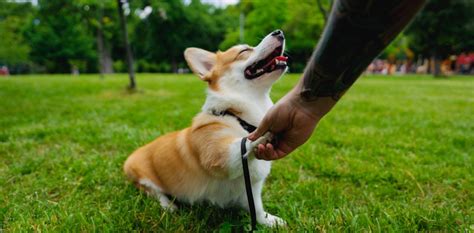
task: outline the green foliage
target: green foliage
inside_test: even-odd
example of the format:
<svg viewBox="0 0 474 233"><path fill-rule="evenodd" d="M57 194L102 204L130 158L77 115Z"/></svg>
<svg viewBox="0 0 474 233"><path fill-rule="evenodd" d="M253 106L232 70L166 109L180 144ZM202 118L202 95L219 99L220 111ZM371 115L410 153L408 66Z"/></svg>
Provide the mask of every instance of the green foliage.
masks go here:
<svg viewBox="0 0 474 233"><path fill-rule="evenodd" d="M470 51L474 50L474 17L472 17L474 10L474 1L470 0L453 0L449 1L441 0L429 0L423 10L417 16L407 31L407 35L411 36L412 41L411 45L415 51L427 56L447 57L449 54Z"/></svg>
<svg viewBox="0 0 474 233"><path fill-rule="evenodd" d="M31 20L30 16L33 11L30 4L18 4L1 1L0 2L0 65L4 64L13 65L23 64L28 63L29 59L30 46L26 42L23 36L23 32L27 23Z"/></svg>
<svg viewBox="0 0 474 233"><path fill-rule="evenodd" d="M114 71L118 72L119 73L123 73L127 72L127 68L125 63L121 60L118 60L113 63L113 67Z"/></svg>
<svg viewBox="0 0 474 233"><path fill-rule="evenodd" d="M195 0L191 1L189 5L185 5L182 1L169 0L165 1L153 2L151 5L154 10L147 18L136 22L135 28L135 32L132 36L132 43L137 56L153 63L160 63L165 61L172 65L173 71L176 71L179 65L184 66L184 59L182 55L184 51L187 47L200 47L212 51L216 51L220 42L224 39L225 31L230 21L224 10L215 8L214 6L204 4ZM148 1L144 1L145 3L137 7L144 7Z"/></svg>
<svg viewBox="0 0 474 233"><path fill-rule="evenodd" d="M284 31L287 36L287 46L288 54L290 55L292 63L290 67L291 71L297 71L301 72L306 64L307 61L311 55L323 30L324 24L324 17L317 6L317 0L307 0L303 1L295 0L288 0L288 19L283 27ZM324 1L324 7L329 8L329 2Z"/></svg>
<svg viewBox="0 0 474 233"><path fill-rule="evenodd" d="M303 1L293 0L285 0L273 1L270 5L268 1L259 0L257 1L243 1L240 6L242 12L246 13L244 36L244 42L253 46L257 45L264 36L276 29L283 29L287 39L287 52L291 58L290 71L302 71L316 44L322 31L324 24L324 18L317 6L317 0L307 0ZM221 43L220 48L225 49L239 43L239 28L235 27L234 29L227 32L225 40ZM328 8L329 2L324 1L324 6ZM234 13L235 17L239 15Z"/></svg>
<svg viewBox="0 0 474 233"><path fill-rule="evenodd" d="M85 75L74 77L68 75L28 76L0 79L0 100L0 119L0 230L6 232L36 231L41 232L210 232L219 230L241 232L244 224L250 223L248 213L237 209L222 209L208 205L182 206L175 214L161 211L158 201L139 192L126 178L122 170L123 162L132 151L159 136L189 126L193 116L199 112L205 97L205 83L191 75L137 74L142 91L131 95L122 90L127 81L126 75L113 75L101 80L97 75ZM469 232L474 230L474 118L473 97L474 79L463 77L448 79L433 79L422 76L404 76L391 79L370 76L360 79L331 112L321 121L312 138L303 146L284 159L275 162L263 190L264 205L269 212L281 216L290 223L284 232ZM272 96L275 101L293 87L300 75L288 75L274 85ZM260 225L261 232L272 231Z"/></svg>
<svg viewBox="0 0 474 233"><path fill-rule="evenodd" d="M225 30L223 39L220 43L219 45L219 49L224 51L225 50L241 42L240 39L239 25L240 17L241 12L245 12L246 11L241 9L246 6L245 1L237 5L228 7L224 10L223 14L227 16L228 25ZM250 7L250 4L246 4L249 5Z"/></svg>
<svg viewBox="0 0 474 233"><path fill-rule="evenodd" d="M15 16L11 16L1 21L0 22L0 38L0 53L0 63L14 64L28 62L28 54L31 48L25 43L21 32L17 30L22 27L20 26L24 21L20 18Z"/></svg>
<svg viewBox="0 0 474 233"><path fill-rule="evenodd" d="M219 48L219 49L224 51L233 46L237 44L240 44L240 33L238 30L230 29L226 32L226 34L224 40L220 43Z"/></svg>
<svg viewBox="0 0 474 233"><path fill-rule="evenodd" d="M396 60L410 60L414 58L414 54L410 48L410 44L409 42L410 38L403 33L401 33L390 43L380 56L382 58L387 59L391 62L395 61Z"/></svg>
<svg viewBox="0 0 474 233"><path fill-rule="evenodd" d="M30 25L26 35L31 47L31 57L33 61L46 67L46 72L57 73L69 73L71 70L71 60L87 62L84 71L97 71L96 61L97 55L94 48L95 42L94 38L89 35L87 25L81 13L84 9L79 5L74 2L63 0L57 0L55 1L40 1L40 6L34 22Z"/></svg>
<svg viewBox="0 0 474 233"><path fill-rule="evenodd" d="M93 35L96 35L96 30L101 30L103 34L106 41L117 42L119 41L113 40L121 35L118 20L117 8L117 4L116 0L103 0L99 1L95 0L74 0L75 4L81 9L80 13L84 21L88 23L88 32ZM117 45L111 44L117 46Z"/></svg>
<svg viewBox="0 0 474 233"><path fill-rule="evenodd" d="M322 11L329 12L332 0L243 0L239 3L222 9L198 0L162 0L158 1L144 0L129 1L130 13L127 17L129 37L134 56L141 64L134 64L142 71L174 71L186 66L182 54L186 47L200 47L211 51L224 50L240 42L239 18L241 14L245 15L244 31L244 43L255 45L266 35L276 29L283 29L287 38L287 52L290 59L290 72L302 71L322 33L325 21ZM81 72L98 72L100 61L102 70L126 56L118 21L116 0L40 0L38 6L33 7L28 3L0 0L0 44L9 46L0 46L0 62L8 64L34 65L42 67L44 71L55 73L70 73L72 63L81 64ZM402 37L393 42L381 56L400 58L414 55L410 51L427 56L435 55L441 57L454 53L474 50L474 19L471 15L474 10L474 1L470 0L445 1L441 0L430 0L426 6ZM136 14L147 6L152 8L152 13L147 17L142 19Z"/></svg>
<svg viewBox="0 0 474 233"><path fill-rule="evenodd" d="M254 46L258 44L262 38L276 29L281 29L286 19L287 8L288 0L283 0L273 1L270 5L268 1L260 0L256 1L244 1L241 3L240 10L245 13L244 39L244 43ZM232 46L240 43L239 38L240 33L237 24L234 29L227 32L228 34L220 47L223 49L227 49ZM238 18L240 13L233 15Z"/></svg>
<svg viewBox="0 0 474 233"><path fill-rule="evenodd" d="M253 8L246 17L245 22L245 43L252 45L257 45L260 41L265 36L276 29L281 29L286 21L287 16L288 0L276 0L271 2L271 4L267 1L262 0L258 0L253 2Z"/></svg>

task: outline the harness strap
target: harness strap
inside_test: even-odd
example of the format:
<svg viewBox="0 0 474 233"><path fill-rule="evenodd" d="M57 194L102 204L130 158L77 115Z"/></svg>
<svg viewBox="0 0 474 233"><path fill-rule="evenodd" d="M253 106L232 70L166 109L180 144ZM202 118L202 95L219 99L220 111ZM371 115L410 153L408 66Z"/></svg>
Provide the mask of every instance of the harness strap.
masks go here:
<svg viewBox="0 0 474 233"><path fill-rule="evenodd" d="M256 214L255 207L252 190L250 177L248 165L248 156L246 146L247 137L243 137L241 143L241 153L242 163L244 178L247 197L249 209L251 217L251 231L257 230L256 229Z"/></svg>
<svg viewBox="0 0 474 233"><path fill-rule="evenodd" d="M239 123L242 127L243 128L249 133L251 133L256 130L257 127L251 124L250 124L244 120L237 116L233 113L227 110L226 110L222 112L212 111L212 114L216 116L223 116L228 115L232 116L237 119Z"/></svg>

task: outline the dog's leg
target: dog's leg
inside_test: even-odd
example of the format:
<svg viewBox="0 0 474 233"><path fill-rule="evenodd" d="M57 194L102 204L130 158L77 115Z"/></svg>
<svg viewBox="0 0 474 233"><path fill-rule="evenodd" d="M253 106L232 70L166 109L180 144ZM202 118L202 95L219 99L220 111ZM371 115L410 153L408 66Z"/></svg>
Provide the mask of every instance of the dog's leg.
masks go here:
<svg viewBox="0 0 474 233"><path fill-rule="evenodd" d="M234 179L242 175L243 175L242 164L241 146L241 142L242 138L239 138L230 144L229 151L229 159L227 163L227 167L229 172L228 177L230 179ZM266 134L254 141L247 140L246 145L247 153L253 153L255 149L260 144L272 141L272 137L271 133L267 132Z"/></svg>
<svg viewBox="0 0 474 233"><path fill-rule="evenodd" d="M260 181L252 184L252 191L256 213L257 223L265 225L270 227L281 226L285 226L286 222L282 219L278 217L268 213L264 210L261 196L264 180ZM253 154L255 149L260 144L272 141L272 137L271 133L267 132L266 134L254 141L247 141L247 153ZM244 209L249 210L248 202L246 192L240 198L240 204ZM241 166L236 166L239 170L241 176L242 172L242 166L240 148L238 150L239 154L238 159L235 163Z"/></svg>
<svg viewBox="0 0 474 233"><path fill-rule="evenodd" d="M252 185L252 188L254 201L256 213L257 222L260 224L267 225L265 226L271 227L282 226L286 226L286 222L284 220L277 216L268 213L264 211L261 195L262 190L264 181L263 180L261 181L256 183ZM249 210L248 202L246 194L245 193L241 196L240 200L240 204L244 209Z"/></svg>
<svg viewBox="0 0 474 233"><path fill-rule="evenodd" d="M269 131L262 136L253 142L248 140L249 144L250 144L247 148L248 153L254 153L259 144L264 144L272 141L273 137L273 136Z"/></svg>
<svg viewBox="0 0 474 233"><path fill-rule="evenodd" d="M177 209L176 205L171 202L167 196L163 193L161 188L154 184L151 180L147 179L140 179L139 184L140 185L144 187L147 193L157 199L162 207L163 208L168 211L173 212Z"/></svg>

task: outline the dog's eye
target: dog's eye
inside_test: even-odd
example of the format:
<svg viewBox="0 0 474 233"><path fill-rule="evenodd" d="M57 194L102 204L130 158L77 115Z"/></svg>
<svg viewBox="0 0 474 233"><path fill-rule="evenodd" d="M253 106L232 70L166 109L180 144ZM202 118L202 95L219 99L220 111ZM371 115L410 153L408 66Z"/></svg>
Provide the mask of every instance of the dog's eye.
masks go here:
<svg viewBox="0 0 474 233"><path fill-rule="evenodd" d="M250 48L246 48L242 50L241 50L236 57L236 59L238 59L245 58L248 54L248 52L250 52L254 49Z"/></svg>
<svg viewBox="0 0 474 233"><path fill-rule="evenodd" d="M247 48L242 50L239 52L239 56L240 54L253 50L251 48Z"/></svg>

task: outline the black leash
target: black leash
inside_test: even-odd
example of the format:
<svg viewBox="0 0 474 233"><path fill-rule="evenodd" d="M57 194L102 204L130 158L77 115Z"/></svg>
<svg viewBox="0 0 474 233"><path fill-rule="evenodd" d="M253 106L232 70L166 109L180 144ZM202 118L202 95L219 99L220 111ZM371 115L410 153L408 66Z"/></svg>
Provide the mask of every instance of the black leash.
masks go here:
<svg viewBox="0 0 474 233"><path fill-rule="evenodd" d="M250 177L248 165L248 158L247 154L246 145L247 137L243 137L241 143L241 155L243 171L245 184L246 191L248 202L249 209L251 217L251 231L257 230L256 229L256 214L255 207L252 190Z"/></svg>
<svg viewBox="0 0 474 233"><path fill-rule="evenodd" d="M243 137L241 143L241 156L244 178L249 210L251 217L251 232L256 230L256 223L257 225L256 217L256 213L252 190L249 170L248 163L248 158L246 146L247 137ZM231 112L227 110L222 112L212 111L212 114L218 116L230 115L236 118L241 126L249 133L250 133L256 130L256 127L248 123Z"/></svg>

